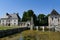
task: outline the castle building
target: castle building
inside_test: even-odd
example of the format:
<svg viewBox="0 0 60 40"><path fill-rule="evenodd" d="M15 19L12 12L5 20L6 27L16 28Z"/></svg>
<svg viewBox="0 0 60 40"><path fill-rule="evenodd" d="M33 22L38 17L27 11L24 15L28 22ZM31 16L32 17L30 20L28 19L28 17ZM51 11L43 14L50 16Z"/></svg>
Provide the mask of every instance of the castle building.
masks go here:
<svg viewBox="0 0 60 40"><path fill-rule="evenodd" d="M48 18L48 20L49 28L54 29L56 31L60 31L60 15L57 11L53 9Z"/></svg>
<svg viewBox="0 0 60 40"><path fill-rule="evenodd" d="M0 20L0 24L3 26L16 26L25 27L30 26L30 21L25 22L21 22L19 21L20 19L19 15L17 14L19 13L10 14L6 13L6 15L2 18Z"/></svg>

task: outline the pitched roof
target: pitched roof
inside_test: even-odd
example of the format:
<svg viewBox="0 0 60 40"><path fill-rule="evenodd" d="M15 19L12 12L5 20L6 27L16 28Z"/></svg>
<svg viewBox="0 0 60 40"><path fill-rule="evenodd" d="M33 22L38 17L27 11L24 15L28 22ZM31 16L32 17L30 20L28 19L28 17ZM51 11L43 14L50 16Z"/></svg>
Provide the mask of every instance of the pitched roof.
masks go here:
<svg viewBox="0 0 60 40"><path fill-rule="evenodd" d="M11 18L18 18L17 14L10 14Z"/></svg>
<svg viewBox="0 0 60 40"><path fill-rule="evenodd" d="M54 9L53 9L50 15L59 15L59 13Z"/></svg>
<svg viewBox="0 0 60 40"><path fill-rule="evenodd" d="M20 18L18 14L16 13L12 14L7 15L6 13L6 16L0 19L8 19L6 18L16 19Z"/></svg>

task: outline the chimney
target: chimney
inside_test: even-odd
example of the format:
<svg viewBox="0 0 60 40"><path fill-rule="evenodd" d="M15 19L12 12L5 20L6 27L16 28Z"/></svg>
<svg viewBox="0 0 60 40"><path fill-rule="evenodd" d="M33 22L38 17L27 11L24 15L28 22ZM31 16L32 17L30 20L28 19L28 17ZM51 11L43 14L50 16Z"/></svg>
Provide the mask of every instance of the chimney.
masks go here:
<svg viewBox="0 0 60 40"><path fill-rule="evenodd" d="M10 14L6 13L7 16Z"/></svg>

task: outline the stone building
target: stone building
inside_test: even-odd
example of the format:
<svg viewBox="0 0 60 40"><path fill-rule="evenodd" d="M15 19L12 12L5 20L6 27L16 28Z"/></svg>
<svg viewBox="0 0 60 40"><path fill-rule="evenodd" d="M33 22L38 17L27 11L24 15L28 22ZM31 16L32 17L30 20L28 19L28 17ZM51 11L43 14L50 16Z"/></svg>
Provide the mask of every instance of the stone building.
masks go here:
<svg viewBox="0 0 60 40"><path fill-rule="evenodd" d="M60 31L60 15L57 11L53 9L48 18L49 29L50 28L51 28L56 31Z"/></svg>
<svg viewBox="0 0 60 40"><path fill-rule="evenodd" d="M2 18L0 20L0 25L3 26L16 26L25 27L30 26L30 21L24 22L20 22L20 18L18 14L19 13L10 14L6 13L6 15Z"/></svg>

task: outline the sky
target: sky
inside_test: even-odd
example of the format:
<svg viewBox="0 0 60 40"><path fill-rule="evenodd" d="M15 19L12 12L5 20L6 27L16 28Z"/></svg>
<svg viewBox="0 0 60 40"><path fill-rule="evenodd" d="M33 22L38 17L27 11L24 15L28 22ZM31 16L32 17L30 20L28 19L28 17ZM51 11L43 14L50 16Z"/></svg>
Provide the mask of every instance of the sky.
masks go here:
<svg viewBox="0 0 60 40"><path fill-rule="evenodd" d="M60 13L60 0L0 0L0 18L4 16L5 14L6 16L6 13L12 14L15 13L19 13L19 15L22 19L23 13L24 11L33 10L36 15L43 14L47 15L48 14L54 9L59 13Z"/></svg>

